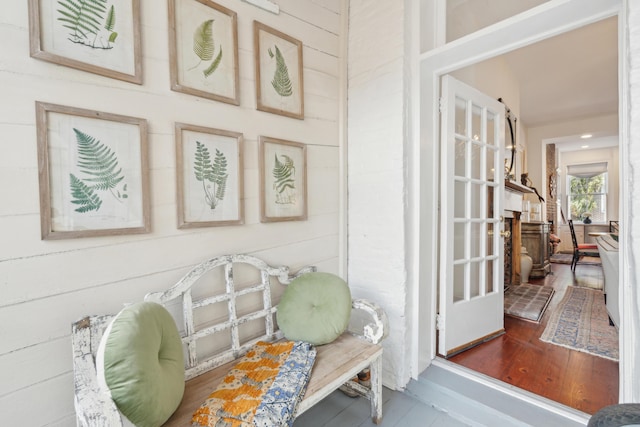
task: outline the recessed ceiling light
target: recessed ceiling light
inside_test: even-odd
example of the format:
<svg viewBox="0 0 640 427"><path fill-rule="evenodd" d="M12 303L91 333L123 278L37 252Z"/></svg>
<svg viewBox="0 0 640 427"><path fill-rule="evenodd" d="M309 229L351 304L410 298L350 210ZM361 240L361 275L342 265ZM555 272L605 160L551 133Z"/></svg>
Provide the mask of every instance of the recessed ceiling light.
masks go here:
<svg viewBox="0 0 640 427"><path fill-rule="evenodd" d="M587 139L592 137L594 135L590 134L585 134L581 135L582 140L583 139Z"/></svg>
<svg viewBox="0 0 640 427"><path fill-rule="evenodd" d="M589 148L589 145L582 145L581 148L584 149Z"/></svg>

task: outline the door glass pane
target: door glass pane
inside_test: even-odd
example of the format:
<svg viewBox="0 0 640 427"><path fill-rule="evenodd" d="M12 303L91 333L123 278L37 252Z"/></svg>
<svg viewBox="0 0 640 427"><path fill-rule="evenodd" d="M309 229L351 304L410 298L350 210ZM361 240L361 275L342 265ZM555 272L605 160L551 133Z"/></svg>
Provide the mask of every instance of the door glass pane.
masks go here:
<svg viewBox="0 0 640 427"><path fill-rule="evenodd" d="M454 249L453 247L454 254L454 261L459 260L465 259L465 245L468 240L465 235L465 228L466 228L464 223L454 223Z"/></svg>
<svg viewBox="0 0 640 427"><path fill-rule="evenodd" d="M495 254L494 247L494 233L496 232L496 228L495 228L493 223L487 223L487 256L491 256Z"/></svg>
<svg viewBox="0 0 640 427"><path fill-rule="evenodd" d="M499 140L496 140L496 134L497 136L496 129L497 124L496 121L496 115L488 110L487 113L487 119L486 128L487 134L486 139L486 143L493 146L498 145Z"/></svg>
<svg viewBox="0 0 640 427"><path fill-rule="evenodd" d="M484 218L485 216L486 207L484 198L485 186L484 184L471 184L471 218Z"/></svg>
<svg viewBox="0 0 640 427"><path fill-rule="evenodd" d="M518 14L544 3L550 0L519 0L515 1L491 0L447 0L446 11L446 41L447 43Z"/></svg>
<svg viewBox="0 0 640 427"><path fill-rule="evenodd" d="M497 200L494 200L494 187L489 185L487 185L487 218L492 219L494 218L494 213L498 211L496 206Z"/></svg>
<svg viewBox="0 0 640 427"><path fill-rule="evenodd" d="M466 136L467 132L466 119L466 107L467 103L464 99L456 97L455 110L455 133L461 135Z"/></svg>
<svg viewBox="0 0 640 427"><path fill-rule="evenodd" d="M463 182L456 181L454 186L455 190L454 199L454 218L465 218L466 214L466 209L465 211L466 203L466 184Z"/></svg>
<svg viewBox="0 0 640 427"><path fill-rule="evenodd" d="M494 272L494 266L498 264L496 260L489 260L486 264L487 269L486 270L485 294L489 294L493 292Z"/></svg>
<svg viewBox="0 0 640 427"><path fill-rule="evenodd" d="M501 170L496 170L496 165L497 149L493 149L492 147L486 147L486 179L489 181L496 181L495 174L501 172Z"/></svg>
<svg viewBox="0 0 640 427"><path fill-rule="evenodd" d="M465 269L465 264L460 264L458 265L454 265L453 270L454 268L454 274L453 281L454 279L453 288L453 302L461 301L465 299L464 295Z"/></svg>
<svg viewBox="0 0 640 427"><path fill-rule="evenodd" d="M471 253L470 254L471 258L479 257L483 255L482 245L484 241L483 239L482 232L484 225L480 223L471 223L470 248Z"/></svg>
<svg viewBox="0 0 640 427"><path fill-rule="evenodd" d="M466 144L464 139L455 138L455 148L454 171L454 176L465 177L466 171Z"/></svg>
<svg viewBox="0 0 640 427"><path fill-rule="evenodd" d="M472 121L471 138L475 141L482 141L482 108L476 105L472 105Z"/></svg>
<svg viewBox="0 0 640 427"><path fill-rule="evenodd" d="M482 148L479 144L475 143L471 143L471 179L482 179L481 170L482 172Z"/></svg>
<svg viewBox="0 0 640 427"><path fill-rule="evenodd" d="M476 297L480 295L480 289L482 285L483 277L481 273L481 268L483 261L478 262L474 262L470 263L470 298Z"/></svg>

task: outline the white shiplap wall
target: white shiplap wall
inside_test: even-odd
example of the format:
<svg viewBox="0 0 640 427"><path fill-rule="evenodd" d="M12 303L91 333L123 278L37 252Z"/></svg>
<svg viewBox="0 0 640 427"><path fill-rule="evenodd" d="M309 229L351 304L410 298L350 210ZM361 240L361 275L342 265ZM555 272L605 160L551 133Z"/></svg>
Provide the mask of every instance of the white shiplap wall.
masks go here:
<svg viewBox="0 0 640 427"><path fill-rule="evenodd" d="M288 264L295 268L314 263L321 271L340 272L339 237L341 192L340 183L340 80L341 0L277 0L281 14L275 15L238 0L217 0L238 13L241 106L233 106L171 91L169 86L167 1L141 0L143 85L135 85L30 58L27 1L4 1L0 21L0 410L2 426L75 426L73 405L70 324L85 314L116 313L124 303L139 300L148 292L169 287L199 260L226 253L252 253L274 264ZM152 233L140 235L49 241L40 240L35 113L35 100L148 119ZM176 225L175 153L173 128L175 121L242 132L245 138L245 225L239 226L177 230ZM305 118L304 122L255 110L252 21L256 19L304 42ZM308 143L309 220L301 222L263 224L259 223L258 142L259 134Z"/></svg>

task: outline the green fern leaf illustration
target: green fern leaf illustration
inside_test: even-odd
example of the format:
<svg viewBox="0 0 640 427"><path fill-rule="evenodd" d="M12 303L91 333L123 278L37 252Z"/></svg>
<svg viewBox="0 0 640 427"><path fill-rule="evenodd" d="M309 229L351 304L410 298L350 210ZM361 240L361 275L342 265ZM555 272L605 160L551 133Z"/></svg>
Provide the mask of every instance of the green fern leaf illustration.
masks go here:
<svg viewBox="0 0 640 427"><path fill-rule="evenodd" d="M109 43L114 43L118 35L118 33L113 31L113 30L115 26L115 9L113 4L109 10L109 12L104 27L106 30L110 32L109 38L108 39Z"/></svg>
<svg viewBox="0 0 640 427"><path fill-rule="evenodd" d="M107 0L58 0L59 9L56 10L59 14L58 19L64 28L71 30L69 34L69 40L75 43L83 44L91 47L98 48L95 44L97 38L89 36L99 34L101 24L99 23L104 22L104 15L107 10Z"/></svg>
<svg viewBox="0 0 640 427"><path fill-rule="evenodd" d="M222 46L220 46L220 50L216 58L208 68L203 71L205 77L209 77L218 67L221 61L222 57Z"/></svg>
<svg viewBox="0 0 640 427"><path fill-rule="evenodd" d="M113 30L115 26L115 9L113 5L111 5L104 26L104 28L109 31L113 31Z"/></svg>
<svg viewBox="0 0 640 427"><path fill-rule="evenodd" d="M96 190L112 190L123 180L122 169L118 167L118 160L115 154L110 148L94 138L74 128L78 147L78 160L77 165L83 173L91 177L84 179L84 182L92 183L91 187Z"/></svg>
<svg viewBox="0 0 640 427"><path fill-rule="evenodd" d="M200 142L196 140L196 148L194 166L194 171L197 181L213 181L213 167L211 163L209 150Z"/></svg>
<svg viewBox="0 0 640 427"><path fill-rule="evenodd" d="M213 174L213 182L217 185L216 194L216 199L221 200L224 198L226 183L228 177L227 170L227 161L223 153L216 148L216 153L214 161L212 170Z"/></svg>
<svg viewBox="0 0 640 427"><path fill-rule="evenodd" d="M203 22L196 30L194 33L193 48L195 54L203 61L210 61L213 57L215 48L214 44L212 27L214 20L212 19Z"/></svg>
<svg viewBox="0 0 640 427"><path fill-rule="evenodd" d="M72 203L80 206L74 210L77 212L82 213L92 211L98 211L102 203L102 201L99 196L95 194L92 188L87 185L73 174L70 174L70 181L71 193L73 198Z"/></svg>
<svg viewBox="0 0 640 427"><path fill-rule="evenodd" d="M292 85L289 75L287 66L284 58L277 45L275 45L275 50L276 68L273 79L271 83L277 93L281 96L286 97L291 96L293 92ZM273 59L273 53L269 48L269 54Z"/></svg>
<svg viewBox="0 0 640 427"><path fill-rule="evenodd" d="M283 193L287 188L295 190L295 182L293 177L295 174L295 168L293 160L288 156L283 154L282 157L285 161L281 163L276 153L275 158L275 164L272 173L275 180L273 187L279 194Z"/></svg>
<svg viewBox="0 0 640 427"><path fill-rule="evenodd" d="M226 188L226 184L228 176L227 171L227 161L225 156L220 150L216 148L215 157L213 163L211 163L211 157L208 148L204 146L201 142L196 141L196 151L194 157L194 171L196 179L203 183L203 190L206 204L212 209L215 209L219 202L224 199Z"/></svg>

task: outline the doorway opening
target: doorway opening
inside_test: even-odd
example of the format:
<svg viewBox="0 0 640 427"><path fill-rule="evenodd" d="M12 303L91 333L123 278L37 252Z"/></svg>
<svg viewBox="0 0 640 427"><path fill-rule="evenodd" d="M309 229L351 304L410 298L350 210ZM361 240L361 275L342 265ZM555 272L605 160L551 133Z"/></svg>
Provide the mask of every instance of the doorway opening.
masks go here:
<svg viewBox="0 0 640 427"><path fill-rule="evenodd" d="M557 197L551 197L549 176L545 165L547 142L551 139L578 135L582 132L575 129L580 123L598 123L603 127L596 132L617 132L618 94L617 77L618 53L617 18L611 17L591 24L470 66L450 71L451 75L492 96L506 98L505 90L512 95L511 105L518 104L519 119L518 140L523 142L519 148L519 164L516 169L521 173L527 172L534 181L543 183L540 189L543 196L555 203ZM600 61L606 62L610 74L596 77L597 81L580 78L589 65L574 61L564 64L561 60L568 59L583 47L591 49L595 46L589 42L590 37L596 37L599 43L607 41L607 51L601 55L590 53ZM589 89L597 87L604 92L594 94L585 89L577 96L569 96L567 91L577 82ZM563 290L570 282L559 265L552 277L543 279L549 281L563 277L564 282L557 285ZM617 399L617 371L607 370L614 380L607 386L607 390L613 390ZM542 78L547 78L548 86L543 90L535 83ZM558 217L548 218L557 227L559 223ZM547 103L547 108L536 110L535 106ZM594 408L576 407L588 413ZM542 396L541 390L529 390ZM544 352L538 351L538 357L544 357ZM560 376L552 381L565 381ZM598 276L597 270L587 274ZM614 122L614 129L606 127ZM509 329L510 322L504 326Z"/></svg>

